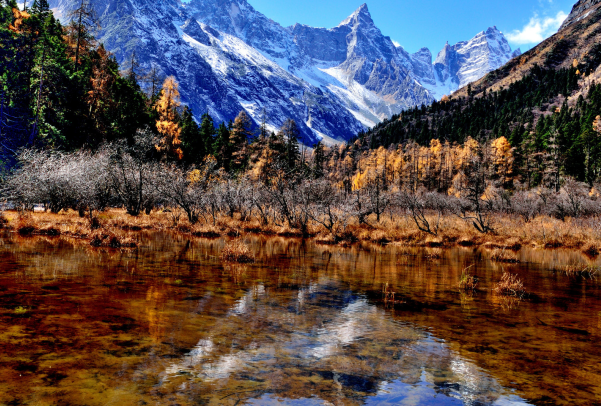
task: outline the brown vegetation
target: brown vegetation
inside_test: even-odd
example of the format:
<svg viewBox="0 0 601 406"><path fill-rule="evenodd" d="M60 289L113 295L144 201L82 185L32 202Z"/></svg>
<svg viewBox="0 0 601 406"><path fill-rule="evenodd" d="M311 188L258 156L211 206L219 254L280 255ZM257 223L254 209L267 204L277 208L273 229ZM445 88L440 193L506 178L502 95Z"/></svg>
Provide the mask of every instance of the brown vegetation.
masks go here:
<svg viewBox="0 0 601 406"><path fill-rule="evenodd" d="M255 261L255 256L250 249L249 246L239 239L228 242L222 251L220 258L222 261L232 263L251 263Z"/></svg>
<svg viewBox="0 0 601 406"><path fill-rule="evenodd" d="M469 270L473 266L471 266L464 269L461 275L458 286L461 290L468 291L475 291L479 283L479 279L473 275L471 275Z"/></svg>
<svg viewBox="0 0 601 406"><path fill-rule="evenodd" d="M496 262L513 263L519 263L520 261L516 253L505 249L494 248L490 255L491 260Z"/></svg>
<svg viewBox="0 0 601 406"><path fill-rule="evenodd" d="M406 246L420 246L436 248L456 246L482 246L492 250L491 259L501 262L514 262L518 258L512 251L524 246L543 248L564 248L579 249L591 256L601 240L600 231L594 219L587 220L567 219L563 221L546 216L541 216L527 223L513 216L498 216L495 220L496 233L482 234L469 224L451 215L446 215L441 218L444 228L436 237L419 230L409 216L398 215L381 217L380 223L370 216L365 224L352 223L347 226L345 232L336 239L322 225L310 223L307 227L306 236L314 238L318 243L347 245L358 242L369 242L381 244L394 243ZM185 216L178 215L176 210L154 212L149 215L129 216L124 209L107 209L96 216L101 232L110 233L126 238L128 233L147 230L175 232L202 238L213 238L251 234L300 238L304 235L297 230L271 221L263 223L255 218L243 220L238 216L217 215L214 224L211 220L190 224ZM22 215L13 211L4 213L5 227L25 236L30 235L63 236L92 240L94 231L89 219L80 217L76 211L70 210L59 213L29 213Z"/></svg>
<svg viewBox="0 0 601 406"><path fill-rule="evenodd" d="M526 292L522 282L517 275L505 272L500 280L493 289L494 294L500 296L506 296L518 298L522 298L525 296Z"/></svg>

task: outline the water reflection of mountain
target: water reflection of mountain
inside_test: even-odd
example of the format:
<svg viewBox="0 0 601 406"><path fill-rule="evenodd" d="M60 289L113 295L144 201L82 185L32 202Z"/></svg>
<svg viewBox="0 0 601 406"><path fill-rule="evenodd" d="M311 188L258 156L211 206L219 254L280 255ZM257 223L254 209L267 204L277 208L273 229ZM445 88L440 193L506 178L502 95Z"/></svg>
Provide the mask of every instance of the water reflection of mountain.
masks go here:
<svg viewBox="0 0 601 406"><path fill-rule="evenodd" d="M459 400L464 404L522 404L517 398L509 396L496 380L450 349L443 341L412 325L391 319L385 311L370 303L364 296L354 294L341 285L333 283L315 284L296 290L267 289L258 284L238 300L218 323L206 332L192 351L169 366L161 376L164 385L179 384L181 377L196 379L208 386L207 398L219 387L225 397L234 396L233 400L246 399L252 404L269 404L269 400L296 399L296 404L371 404L401 404L419 399L419 404L444 404ZM228 381L227 388L222 386L223 381Z"/></svg>
<svg viewBox="0 0 601 406"><path fill-rule="evenodd" d="M576 262L598 264L574 252L522 250L519 254L523 264L498 264L487 259L485 250L461 249L446 250L369 246L347 248L316 246L309 242L279 238L247 238L257 256L257 264L225 265L218 258L225 241L192 239L166 234L140 234L139 250L94 249L80 242L61 238L25 238L9 235L0 240L0 377L0 404L107 404L109 398L116 404L245 404L271 404L283 399L290 404L474 404L502 404L520 401L502 388L515 387L523 397L537 404L553 399L557 404L592 403L601 395L601 350L595 344L601 334L601 303L598 283L550 272L557 265ZM532 296L514 309L505 309L491 296L491 286L506 271L520 274ZM482 282L476 295L459 294L456 284L463 269L469 265ZM395 303L386 302L382 292L386 285L395 294ZM568 392L562 382L572 382ZM562 379L552 378L557 370Z"/></svg>

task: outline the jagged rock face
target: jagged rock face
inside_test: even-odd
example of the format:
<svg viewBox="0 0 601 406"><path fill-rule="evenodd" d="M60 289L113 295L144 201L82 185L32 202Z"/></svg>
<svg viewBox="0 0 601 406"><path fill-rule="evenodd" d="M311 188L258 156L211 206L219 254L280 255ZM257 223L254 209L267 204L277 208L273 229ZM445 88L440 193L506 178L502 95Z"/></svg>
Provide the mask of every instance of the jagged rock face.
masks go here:
<svg viewBox="0 0 601 406"><path fill-rule="evenodd" d="M434 62L433 68L437 86L428 88L438 97L442 96L441 92L447 94L481 78L489 72L502 66L511 59L522 54L519 49L512 51L505 37L495 26L478 34L470 41L460 42L452 46L447 43Z"/></svg>
<svg viewBox="0 0 601 406"><path fill-rule="evenodd" d="M572 11L563 23L559 30L560 31L568 26L573 23L581 20L587 17L594 9L599 8L601 4L601 0L579 0L573 7Z"/></svg>
<svg viewBox="0 0 601 406"><path fill-rule="evenodd" d="M296 24L292 29L295 44L299 47L300 52L308 57L318 61L343 63L347 57L347 36L351 31L346 27L329 30L324 28L315 28L300 24Z"/></svg>
<svg viewBox="0 0 601 406"><path fill-rule="evenodd" d="M436 85L436 80L432 65L432 55L431 51L427 48L422 48L417 52L411 55L411 59L413 70L417 76L421 79L422 84L426 85Z"/></svg>
<svg viewBox="0 0 601 406"><path fill-rule="evenodd" d="M432 65L432 54L425 48L412 55L396 45L377 28L365 4L338 26L331 29L315 28L299 24L292 27L283 27L258 12L245 0L192 0L185 4L177 0L91 0L103 26L99 38L125 68L134 51L144 71L156 66L164 75L174 75L179 82L183 102L189 105L198 117L208 111L218 122L232 120L243 108L258 123L266 112L268 125L275 131L287 118L293 118L299 125L302 141L310 146L324 137L328 141L346 141L360 131L410 107L427 104L471 80L477 79L508 60L511 50L501 33L491 29L468 42L446 47ZM79 0L49 0L58 17L64 17L79 4Z"/></svg>

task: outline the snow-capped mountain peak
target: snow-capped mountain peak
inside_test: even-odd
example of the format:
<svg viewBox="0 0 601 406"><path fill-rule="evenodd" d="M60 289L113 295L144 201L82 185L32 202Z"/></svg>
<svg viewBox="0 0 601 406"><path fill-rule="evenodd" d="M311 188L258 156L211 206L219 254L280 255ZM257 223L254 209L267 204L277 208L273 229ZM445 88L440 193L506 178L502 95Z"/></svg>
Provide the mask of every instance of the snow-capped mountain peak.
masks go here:
<svg viewBox="0 0 601 406"><path fill-rule="evenodd" d="M445 94L449 94L471 82L476 81L491 71L497 69L513 58L522 54L519 49L513 51L503 33L494 26L479 33L469 41L464 41L451 45L447 42L436 58L433 65L433 71L436 81L434 85L426 82L426 87L431 91L434 97L439 98Z"/></svg>
<svg viewBox="0 0 601 406"><path fill-rule="evenodd" d="M363 24L368 25L375 26L367 5L364 3L352 14L340 23L337 27L348 26L354 26L358 24Z"/></svg>
<svg viewBox="0 0 601 406"><path fill-rule="evenodd" d="M510 58L511 50L502 34L493 27L468 41L446 46L432 64L432 54L426 47L411 55L382 33L373 20L366 4L361 5L356 11L334 28L316 28L300 24L285 28L255 10L246 0L194 0L184 3L179 0L90 0L100 18L102 28L99 38L122 64L135 52L142 69L158 68L165 76L174 75L179 83L183 102L192 108L197 117L208 111L217 122L231 120L243 109L256 121L260 122L265 111L269 127L275 131L288 117L294 119L299 126L302 141L309 146L318 141L337 142L348 140L360 131L410 107L426 104L499 66ZM49 0L59 19L80 5L80 0Z"/></svg>

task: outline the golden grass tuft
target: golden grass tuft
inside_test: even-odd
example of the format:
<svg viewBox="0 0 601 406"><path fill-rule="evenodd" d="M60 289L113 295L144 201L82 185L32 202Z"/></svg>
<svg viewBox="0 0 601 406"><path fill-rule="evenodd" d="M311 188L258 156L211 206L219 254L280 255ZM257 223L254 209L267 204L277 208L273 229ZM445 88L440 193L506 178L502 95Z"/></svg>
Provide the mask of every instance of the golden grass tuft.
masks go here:
<svg viewBox="0 0 601 406"><path fill-rule="evenodd" d="M99 230L92 233L91 238L90 245L94 247L120 248L133 248L137 247L137 242L133 239L129 237L118 235L112 232L108 232L104 230Z"/></svg>
<svg viewBox="0 0 601 406"><path fill-rule="evenodd" d="M255 260L255 256L250 249L251 248L242 241L242 240L239 239L228 242L222 251L220 258L222 261L230 263L253 263Z"/></svg>
<svg viewBox="0 0 601 406"><path fill-rule="evenodd" d="M423 245L427 247L435 248L436 247L440 247L444 246L444 241L442 237L438 237L428 236L425 240Z"/></svg>
<svg viewBox="0 0 601 406"><path fill-rule="evenodd" d="M335 245L338 243L337 242L334 237L330 234L326 234L326 235L321 234L317 236L316 235L315 240L316 244L323 245Z"/></svg>
<svg viewBox="0 0 601 406"><path fill-rule="evenodd" d="M470 274L470 269L473 265L472 266L465 268L462 272L458 285L461 290L466 291L475 291L479 283L479 279L475 276Z"/></svg>
<svg viewBox="0 0 601 406"><path fill-rule="evenodd" d="M388 244L390 241L389 237L387 232L383 230L374 230L371 234L370 232L369 240L379 244Z"/></svg>
<svg viewBox="0 0 601 406"><path fill-rule="evenodd" d="M521 280L518 275L512 274L505 272L502 277L500 281L494 286L493 291L494 295L503 296L521 298L525 297L526 291Z"/></svg>
<svg viewBox="0 0 601 406"><path fill-rule="evenodd" d="M490 258L491 260L496 262L511 263L518 263L520 262L519 258L516 253L507 249L502 249L496 248L491 251Z"/></svg>
<svg viewBox="0 0 601 406"><path fill-rule="evenodd" d="M461 237L457 242L458 245L464 247L471 247L477 244L477 243L473 237Z"/></svg>

